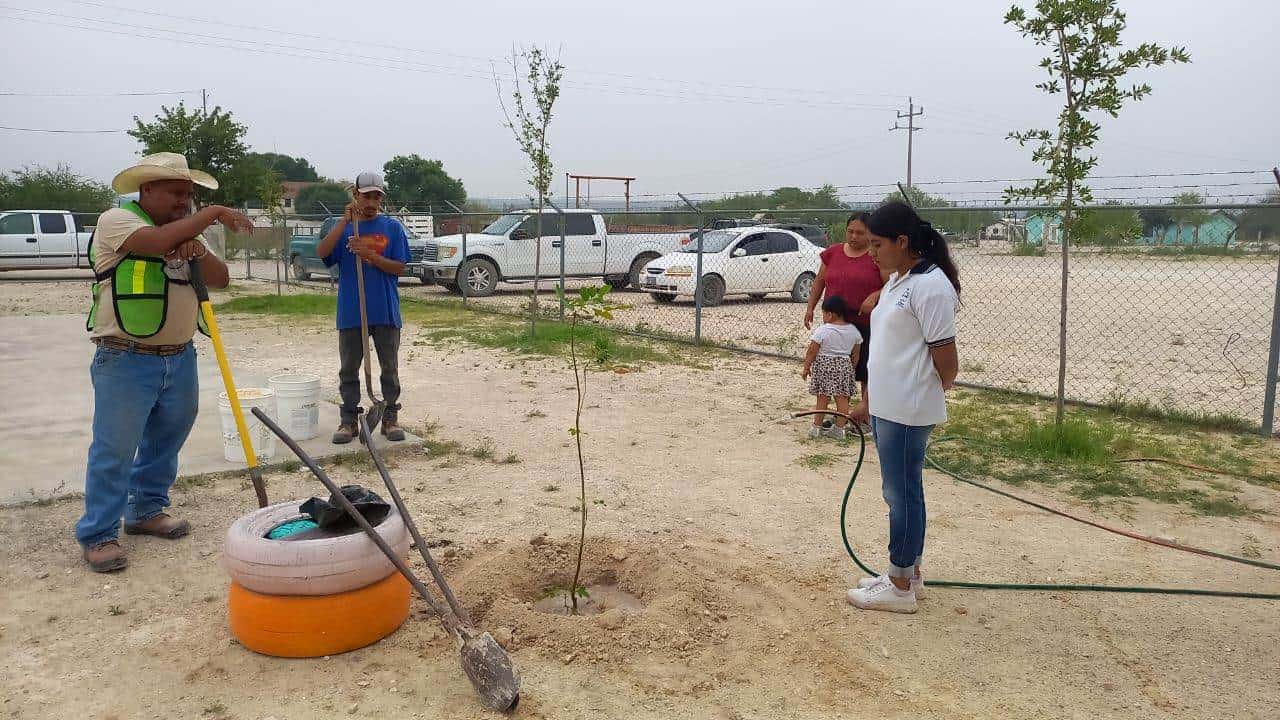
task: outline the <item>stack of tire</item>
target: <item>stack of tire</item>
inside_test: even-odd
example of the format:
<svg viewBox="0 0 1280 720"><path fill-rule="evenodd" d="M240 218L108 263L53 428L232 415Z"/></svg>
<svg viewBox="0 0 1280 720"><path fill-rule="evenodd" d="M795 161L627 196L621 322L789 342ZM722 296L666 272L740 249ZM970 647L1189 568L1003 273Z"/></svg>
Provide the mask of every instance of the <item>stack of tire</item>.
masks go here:
<svg viewBox="0 0 1280 720"><path fill-rule="evenodd" d="M280 657L321 657L350 651L372 644L394 632L409 615L411 586L364 532L313 539L270 539L266 536L275 528L304 518L297 500L261 508L234 521L227 533L220 563L231 579L228 603L229 623L232 634L243 646L263 654ZM394 509L375 529L402 558L407 554L411 540L401 517Z"/></svg>

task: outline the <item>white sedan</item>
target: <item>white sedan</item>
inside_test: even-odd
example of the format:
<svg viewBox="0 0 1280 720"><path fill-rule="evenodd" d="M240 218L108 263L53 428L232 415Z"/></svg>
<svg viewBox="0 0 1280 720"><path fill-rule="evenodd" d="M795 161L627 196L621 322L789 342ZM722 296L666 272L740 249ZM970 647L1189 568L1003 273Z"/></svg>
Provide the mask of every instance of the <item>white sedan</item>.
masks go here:
<svg viewBox="0 0 1280 720"><path fill-rule="evenodd" d="M806 302L814 279L820 266L820 249L795 232L769 227L747 227L707 231L703 239L703 306L718 306L726 295L747 295L757 300L771 293L788 293L794 302ZM640 289L650 293L658 303L669 303L679 296L693 297L696 288L697 242L695 233L681 250L649 262L640 276Z"/></svg>

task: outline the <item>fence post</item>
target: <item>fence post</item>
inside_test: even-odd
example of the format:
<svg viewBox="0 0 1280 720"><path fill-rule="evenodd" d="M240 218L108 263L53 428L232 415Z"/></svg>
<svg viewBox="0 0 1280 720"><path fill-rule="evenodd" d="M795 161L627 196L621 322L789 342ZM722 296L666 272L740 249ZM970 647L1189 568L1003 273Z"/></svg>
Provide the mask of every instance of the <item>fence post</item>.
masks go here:
<svg viewBox="0 0 1280 720"><path fill-rule="evenodd" d="M677 193L679 198L699 216L699 228L697 234L696 265L695 274L695 324L694 339L695 345L701 345L702 341L703 286L703 237L705 233L705 218L702 210L690 201L682 193Z"/></svg>
<svg viewBox="0 0 1280 720"><path fill-rule="evenodd" d="M560 263L559 282L559 318L562 323L564 321L565 301L565 271L566 249L566 230L565 226L566 220L564 212L548 198L547 203L558 215L561 225L559 256Z"/></svg>
<svg viewBox="0 0 1280 720"><path fill-rule="evenodd" d="M283 255L287 246L288 230L287 220L282 215L281 222L282 230L280 242L276 248L275 266L276 274L277 295L282 296L281 281L281 264Z"/></svg>
<svg viewBox="0 0 1280 720"><path fill-rule="evenodd" d="M1262 423L1262 431L1265 436L1270 437L1275 433L1275 411L1278 376L1280 372L1280 258L1278 258L1275 292L1273 306L1272 323L1266 377Z"/></svg>
<svg viewBox="0 0 1280 720"><path fill-rule="evenodd" d="M465 212L460 208L446 199L445 203L458 214L458 223L461 234L461 254L455 275L455 283L459 288L463 302L466 303L467 297L467 285L463 272L465 268L467 256L467 228L464 216ZM440 258L437 254L437 262Z"/></svg>

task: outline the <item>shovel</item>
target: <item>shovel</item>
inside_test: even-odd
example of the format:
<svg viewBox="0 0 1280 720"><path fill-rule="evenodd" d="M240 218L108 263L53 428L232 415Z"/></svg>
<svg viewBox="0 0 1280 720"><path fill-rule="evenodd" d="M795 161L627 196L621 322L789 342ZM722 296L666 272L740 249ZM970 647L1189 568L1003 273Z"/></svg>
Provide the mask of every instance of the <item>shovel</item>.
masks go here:
<svg viewBox="0 0 1280 720"><path fill-rule="evenodd" d="M385 402L376 396L373 389L370 348L370 335L367 317L365 284L363 259L359 255L355 256L357 272L357 286L362 338L363 364L366 390L370 400L370 407L364 414L371 429L376 429L382 418L385 410ZM359 239L359 220L353 216L352 221L354 238Z"/></svg>
<svg viewBox="0 0 1280 720"><path fill-rule="evenodd" d="M480 631L439 605L426 586L340 491L330 478L300 446L258 407L252 411L310 470L414 588L432 610L438 615L445 630L458 641L462 668L485 707L502 712L512 712L518 704L520 697L520 678L510 658L489 633ZM453 608L456 602L440 576L434 562L429 560L429 566ZM429 558L425 544L421 541L415 527L412 533L425 558ZM362 421L362 430L367 447L372 448L368 424ZM375 455L381 474L386 472L379 457ZM412 520L400 510L407 526L412 526ZM402 502L395 492L397 508L402 507Z"/></svg>
<svg viewBox="0 0 1280 720"><path fill-rule="evenodd" d="M245 421L214 313L208 294L208 290L201 273L198 260L192 258L189 262L189 281L196 293L200 310L208 330L241 443L247 465L260 509L266 507L268 502L263 478Z"/></svg>

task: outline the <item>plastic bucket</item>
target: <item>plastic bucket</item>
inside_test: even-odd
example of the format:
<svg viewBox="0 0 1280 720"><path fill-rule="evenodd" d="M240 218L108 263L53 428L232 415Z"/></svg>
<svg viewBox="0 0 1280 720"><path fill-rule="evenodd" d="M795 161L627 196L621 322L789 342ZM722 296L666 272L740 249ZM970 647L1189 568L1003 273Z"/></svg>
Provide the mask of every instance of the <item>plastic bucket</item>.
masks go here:
<svg viewBox="0 0 1280 720"><path fill-rule="evenodd" d="M308 374L282 374L270 378L269 383L276 396L276 417L284 430L294 439L300 441L316 437L319 433L320 377Z"/></svg>
<svg viewBox="0 0 1280 720"><path fill-rule="evenodd" d="M237 393L253 449L259 461L272 459L276 454L276 437L252 413L253 408L262 408L274 421L277 417L275 392L269 388L240 388ZM223 439L224 457L226 461L244 463L245 458L228 395L224 392L219 395L219 407Z"/></svg>

